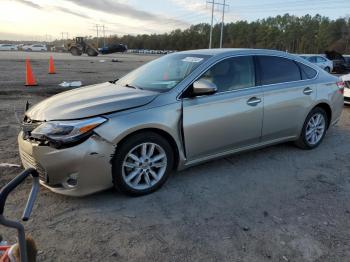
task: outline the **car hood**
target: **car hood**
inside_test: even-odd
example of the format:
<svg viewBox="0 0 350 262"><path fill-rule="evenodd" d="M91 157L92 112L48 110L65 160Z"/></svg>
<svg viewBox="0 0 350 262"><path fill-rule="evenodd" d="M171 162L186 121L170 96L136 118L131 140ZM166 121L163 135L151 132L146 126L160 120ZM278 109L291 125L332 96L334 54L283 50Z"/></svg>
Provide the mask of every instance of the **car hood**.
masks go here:
<svg viewBox="0 0 350 262"><path fill-rule="evenodd" d="M107 82L101 84L93 85L72 90L61 93L44 100L31 108L26 112L26 116L32 120L40 121L61 120L67 120L84 118L120 111L132 108L139 107L151 102L159 93L149 91L119 86L112 83Z"/></svg>

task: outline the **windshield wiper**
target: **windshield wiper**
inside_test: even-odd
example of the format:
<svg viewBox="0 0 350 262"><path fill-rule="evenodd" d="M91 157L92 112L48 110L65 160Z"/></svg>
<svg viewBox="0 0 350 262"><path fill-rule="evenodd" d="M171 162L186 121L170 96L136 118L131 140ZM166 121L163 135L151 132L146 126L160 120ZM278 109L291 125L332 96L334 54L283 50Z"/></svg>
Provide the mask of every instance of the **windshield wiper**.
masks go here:
<svg viewBox="0 0 350 262"><path fill-rule="evenodd" d="M116 80L112 80L108 81L109 83L116 84L116 82L120 79L114 79Z"/></svg>
<svg viewBox="0 0 350 262"><path fill-rule="evenodd" d="M136 89L142 89L142 88L134 86L129 84L125 84L125 87Z"/></svg>

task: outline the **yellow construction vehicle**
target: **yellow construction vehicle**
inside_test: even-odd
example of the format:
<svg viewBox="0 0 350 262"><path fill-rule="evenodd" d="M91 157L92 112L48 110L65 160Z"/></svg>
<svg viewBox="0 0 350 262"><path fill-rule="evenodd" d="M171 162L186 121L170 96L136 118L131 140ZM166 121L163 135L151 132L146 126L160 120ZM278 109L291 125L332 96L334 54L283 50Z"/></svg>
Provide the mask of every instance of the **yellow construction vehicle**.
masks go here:
<svg viewBox="0 0 350 262"><path fill-rule="evenodd" d="M85 53L89 56L97 56L99 53L98 49L92 44L85 41L84 37L76 37L73 41L66 43L66 49L74 56L79 56Z"/></svg>

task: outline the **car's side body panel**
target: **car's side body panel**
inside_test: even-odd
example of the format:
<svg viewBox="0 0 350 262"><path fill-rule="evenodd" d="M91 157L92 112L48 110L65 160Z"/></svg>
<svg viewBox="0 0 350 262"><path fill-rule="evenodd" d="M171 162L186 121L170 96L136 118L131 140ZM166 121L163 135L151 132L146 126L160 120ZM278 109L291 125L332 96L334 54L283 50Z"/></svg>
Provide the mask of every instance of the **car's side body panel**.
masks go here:
<svg viewBox="0 0 350 262"><path fill-rule="evenodd" d="M214 154L234 148L238 148L243 146L256 144L260 141L262 124L263 110L262 103L255 106L250 106L246 103L250 98L256 96L262 98L261 87L253 87L249 88L230 92L218 93L213 95L194 98L185 98L183 101L183 126L186 149L188 160L192 160Z"/></svg>
<svg viewBox="0 0 350 262"><path fill-rule="evenodd" d="M185 162L185 154L184 154L181 130L182 114L182 106L180 101L164 106L156 106L148 105L148 107L141 110L134 110L131 112L128 111L104 116L109 119L105 124L95 129L95 132L109 142L118 146L119 143L128 136L136 132L148 129L158 130L164 132L170 136L175 143L177 147L175 150L179 153L179 162ZM155 102L151 103L155 105Z"/></svg>
<svg viewBox="0 0 350 262"><path fill-rule="evenodd" d="M305 112L309 112L311 109L316 97L316 88L312 81L302 81L270 85L262 87L264 94L264 114L262 136L262 142L285 137L298 137L300 132L300 128L305 119ZM305 88L310 88L313 92L309 94L304 94Z"/></svg>

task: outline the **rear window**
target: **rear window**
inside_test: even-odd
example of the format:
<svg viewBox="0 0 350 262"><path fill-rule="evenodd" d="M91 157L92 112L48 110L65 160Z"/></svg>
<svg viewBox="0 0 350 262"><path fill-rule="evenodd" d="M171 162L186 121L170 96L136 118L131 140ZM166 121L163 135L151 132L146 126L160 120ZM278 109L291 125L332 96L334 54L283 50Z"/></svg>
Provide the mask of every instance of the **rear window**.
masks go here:
<svg viewBox="0 0 350 262"><path fill-rule="evenodd" d="M317 75L317 71L310 67L302 63L297 62L300 68L301 73L302 77L303 80L308 79L312 79Z"/></svg>
<svg viewBox="0 0 350 262"><path fill-rule="evenodd" d="M296 63L292 60L280 57L274 56L258 56L259 61L260 65L261 79L261 84L264 85L281 83L288 82L297 81L301 80L301 74L299 68Z"/></svg>

